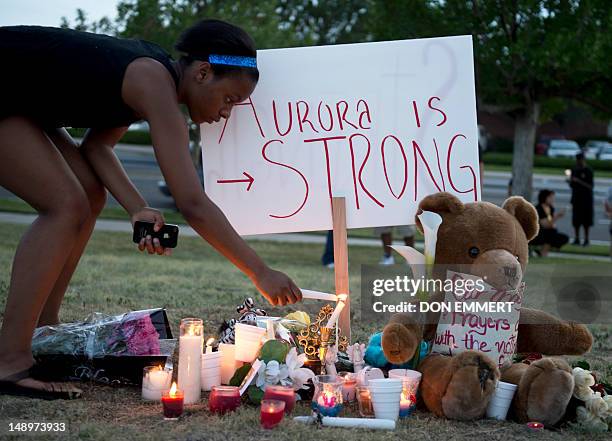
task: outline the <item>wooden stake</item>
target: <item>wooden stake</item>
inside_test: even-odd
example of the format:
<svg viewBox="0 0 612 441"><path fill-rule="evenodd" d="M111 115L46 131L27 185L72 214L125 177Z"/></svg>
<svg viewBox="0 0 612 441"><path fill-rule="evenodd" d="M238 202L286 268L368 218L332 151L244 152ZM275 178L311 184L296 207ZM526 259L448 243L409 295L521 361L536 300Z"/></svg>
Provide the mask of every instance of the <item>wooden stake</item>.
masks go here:
<svg viewBox="0 0 612 441"><path fill-rule="evenodd" d="M350 344L351 338L350 306L349 279L348 268L348 254L345 197L332 197L332 204L333 232L335 283L336 295L341 294L345 294L349 295L347 299L346 304L340 315L338 323L343 335L346 336Z"/></svg>

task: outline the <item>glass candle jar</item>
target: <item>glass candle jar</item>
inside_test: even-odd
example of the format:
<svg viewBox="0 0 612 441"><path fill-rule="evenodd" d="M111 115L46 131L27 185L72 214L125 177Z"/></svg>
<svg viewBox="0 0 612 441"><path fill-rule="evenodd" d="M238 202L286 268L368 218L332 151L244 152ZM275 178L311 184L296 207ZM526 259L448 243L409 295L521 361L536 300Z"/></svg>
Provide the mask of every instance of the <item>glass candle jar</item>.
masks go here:
<svg viewBox="0 0 612 441"><path fill-rule="evenodd" d="M180 329L179 346L178 385L180 389L184 391L185 397L185 404L192 404L200 401L201 389L201 366L203 347L203 320L195 318L186 318L181 320Z"/></svg>
<svg viewBox="0 0 612 441"><path fill-rule="evenodd" d="M264 400L280 400L285 402L284 412L288 415L294 410L296 400L295 393L292 387L290 387L279 385L268 385L265 389L263 397Z"/></svg>
<svg viewBox="0 0 612 441"><path fill-rule="evenodd" d="M271 429L275 427L282 421L285 408L285 401L279 400L267 400L265 399L261 401L260 420L261 424L264 429Z"/></svg>
<svg viewBox="0 0 612 441"><path fill-rule="evenodd" d="M184 393L176 387L176 383L175 382L170 390L163 391L161 399L162 403L164 419L167 420L176 420L182 415L184 406Z"/></svg>
<svg viewBox="0 0 612 441"><path fill-rule="evenodd" d="M336 375L318 375L312 380L315 386L315 390L311 405L313 409L318 411L324 416L336 417L341 411L343 407L343 400L342 387L344 383L343 380Z"/></svg>
<svg viewBox="0 0 612 441"><path fill-rule="evenodd" d="M142 393L142 399L146 401L161 401L162 392L170 389L171 383L172 371L168 370L164 370L161 366L146 366L143 370Z"/></svg>
<svg viewBox="0 0 612 441"><path fill-rule="evenodd" d="M356 374L349 372L341 372L337 375L343 380L343 399L344 403L349 403L355 400L356 396L356 392L357 378Z"/></svg>
<svg viewBox="0 0 612 441"><path fill-rule="evenodd" d="M372 404L370 392L368 386L359 386L355 388L358 402L359 412L362 417L374 417L374 412Z"/></svg>
<svg viewBox="0 0 612 441"><path fill-rule="evenodd" d="M234 386L213 386L209 398L209 410L214 413L223 414L234 411L240 406L241 397L240 396L239 388Z"/></svg>

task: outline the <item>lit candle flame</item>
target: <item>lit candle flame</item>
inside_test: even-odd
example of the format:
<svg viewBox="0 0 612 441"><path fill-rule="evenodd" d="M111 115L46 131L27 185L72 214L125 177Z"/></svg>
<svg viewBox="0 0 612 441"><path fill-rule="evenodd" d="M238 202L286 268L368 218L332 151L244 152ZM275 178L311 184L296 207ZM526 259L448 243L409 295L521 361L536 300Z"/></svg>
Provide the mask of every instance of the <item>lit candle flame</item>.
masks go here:
<svg viewBox="0 0 612 441"><path fill-rule="evenodd" d="M177 385L174 381L170 390L169 394L171 398L175 398L176 396L177 389Z"/></svg>

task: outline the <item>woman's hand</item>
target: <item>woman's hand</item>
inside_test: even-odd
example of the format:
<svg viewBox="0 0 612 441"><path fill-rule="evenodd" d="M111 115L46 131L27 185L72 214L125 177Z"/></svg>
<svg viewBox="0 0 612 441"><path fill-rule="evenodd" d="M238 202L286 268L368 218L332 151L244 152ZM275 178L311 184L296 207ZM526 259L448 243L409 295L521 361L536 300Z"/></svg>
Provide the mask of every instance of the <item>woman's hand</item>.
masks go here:
<svg viewBox="0 0 612 441"><path fill-rule="evenodd" d="M260 274L255 275L253 282L262 295L266 298L271 305L276 306L283 306L287 304L292 304L302 300L302 294L300 290L290 278L283 273L266 267Z"/></svg>
<svg viewBox="0 0 612 441"><path fill-rule="evenodd" d="M149 207L143 207L131 215L131 221L133 226L137 220L138 221L149 222L154 223L154 231L157 232L164 226L165 222L163 215L159 210ZM138 249L141 251L147 250L149 254L167 255L167 256L171 255L171 249L162 247L160 243L159 239L148 236L142 239L138 245Z"/></svg>

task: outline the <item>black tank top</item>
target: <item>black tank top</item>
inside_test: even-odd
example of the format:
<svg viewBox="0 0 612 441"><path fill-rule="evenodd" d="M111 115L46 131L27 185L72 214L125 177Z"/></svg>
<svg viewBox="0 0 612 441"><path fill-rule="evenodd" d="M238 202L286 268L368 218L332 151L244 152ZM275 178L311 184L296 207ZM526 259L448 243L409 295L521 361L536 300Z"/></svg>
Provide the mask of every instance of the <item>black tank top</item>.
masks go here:
<svg viewBox="0 0 612 441"><path fill-rule="evenodd" d="M126 126L139 119L133 110L125 104L121 96L122 81L127 67L133 60L142 57L152 58L165 65L178 87L178 76L172 65L172 60L169 54L156 44L141 40L124 39L73 30L34 26L16 26L12 27L0 27L0 57L2 64L0 71L0 118L17 115L27 116L44 127L119 127Z"/></svg>

